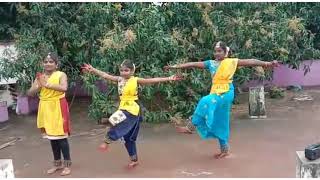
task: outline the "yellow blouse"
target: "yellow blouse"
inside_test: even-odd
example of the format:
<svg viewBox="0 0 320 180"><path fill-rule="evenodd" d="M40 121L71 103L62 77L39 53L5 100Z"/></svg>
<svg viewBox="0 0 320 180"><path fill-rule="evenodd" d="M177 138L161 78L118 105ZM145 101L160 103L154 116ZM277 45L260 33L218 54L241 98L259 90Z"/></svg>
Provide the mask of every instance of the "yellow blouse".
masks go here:
<svg viewBox="0 0 320 180"><path fill-rule="evenodd" d="M210 93L214 93L219 95L229 91L230 87L230 85L228 84L232 83L232 79L235 72L237 68L238 60L237 58L227 58L222 61L221 62L213 78L212 83L214 85L212 85Z"/></svg>
<svg viewBox="0 0 320 180"><path fill-rule="evenodd" d="M132 114L136 116L139 115L140 107L136 102L137 99L138 101L138 78L133 76L126 81L123 87L119 90L120 96L120 101L119 110L125 110Z"/></svg>

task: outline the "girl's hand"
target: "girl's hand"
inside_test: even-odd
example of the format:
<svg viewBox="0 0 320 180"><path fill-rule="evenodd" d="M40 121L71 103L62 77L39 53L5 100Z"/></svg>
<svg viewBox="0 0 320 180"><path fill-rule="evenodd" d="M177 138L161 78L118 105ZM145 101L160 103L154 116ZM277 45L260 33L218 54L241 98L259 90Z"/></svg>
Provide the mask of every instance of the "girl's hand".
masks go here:
<svg viewBox="0 0 320 180"><path fill-rule="evenodd" d="M184 79L184 76L180 75L173 75L169 77L169 80L172 81L179 81Z"/></svg>
<svg viewBox="0 0 320 180"><path fill-rule="evenodd" d="M271 62L267 62L266 65L266 67L272 67L270 68L279 67L280 66L279 62L275 60Z"/></svg>
<svg viewBox="0 0 320 180"><path fill-rule="evenodd" d="M280 65L281 64L277 61L275 60L273 61L272 62L272 67L279 67Z"/></svg>
<svg viewBox="0 0 320 180"><path fill-rule="evenodd" d="M45 79L45 75L41 73L37 73L36 76L37 81L39 86L41 87L45 87L47 83L47 80Z"/></svg>
<svg viewBox="0 0 320 180"><path fill-rule="evenodd" d="M40 87L39 83L36 79L32 84L32 88L37 89L41 88Z"/></svg>
<svg viewBox="0 0 320 180"><path fill-rule="evenodd" d="M40 79L40 78L43 74L39 72L36 73L36 78L39 79Z"/></svg>
<svg viewBox="0 0 320 180"><path fill-rule="evenodd" d="M89 73L93 72L94 68L89 64L86 64L86 63L81 67L82 71L82 72L87 73Z"/></svg>
<svg viewBox="0 0 320 180"><path fill-rule="evenodd" d="M176 68L175 64L174 66L168 65L166 67L165 65L163 69L165 70L163 71L170 71L168 70L172 69Z"/></svg>

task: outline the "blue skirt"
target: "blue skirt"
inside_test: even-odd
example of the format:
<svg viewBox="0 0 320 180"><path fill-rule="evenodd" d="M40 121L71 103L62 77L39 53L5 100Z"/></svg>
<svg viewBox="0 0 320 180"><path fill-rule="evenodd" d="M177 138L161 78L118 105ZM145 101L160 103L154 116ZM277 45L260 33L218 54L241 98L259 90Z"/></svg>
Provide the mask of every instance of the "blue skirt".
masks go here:
<svg viewBox="0 0 320 180"><path fill-rule="evenodd" d="M212 94L202 97L198 104L194 113L192 117L192 122L196 127L197 132L202 139L206 139L217 138L222 142L228 142L229 138L230 129L229 128L230 112L234 97L234 89L232 85L230 85L230 90L222 95Z"/></svg>
<svg viewBox="0 0 320 180"><path fill-rule="evenodd" d="M132 141L136 141L136 139L138 135L140 122L142 121L142 116L138 115L138 116L133 115L130 113L124 110L120 110L125 114L126 118L126 119L120 123L110 128L111 129L108 131L107 135L111 140L115 141L123 137L125 137L131 140Z"/></svg>

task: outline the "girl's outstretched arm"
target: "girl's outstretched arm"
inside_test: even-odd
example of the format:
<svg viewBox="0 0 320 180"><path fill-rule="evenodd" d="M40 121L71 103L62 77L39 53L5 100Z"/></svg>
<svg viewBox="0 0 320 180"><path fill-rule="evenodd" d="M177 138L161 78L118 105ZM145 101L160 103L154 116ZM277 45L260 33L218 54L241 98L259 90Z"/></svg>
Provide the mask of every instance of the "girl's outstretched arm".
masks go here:
<svg viewBox="0 0 320 180"><path fill-rule="evenodd" d="M96 75L107 80L114 81L112 82L117 82L119 78L119 76L117 76L111 75L105 72L99 70L93 67L89 64L84 64L83 68L82 66L83 72L88 72Z"/></svg>
<svg viewBox="0 0 320 180"><path fill-rule="evenodd" d="M278 61L267 62L255 59L239 59L238 64L238 66L251 67L255 66L270 67L278 67L279 65Z"/></svg>
<svg viewBox="0 0 320 180"><path fill-rule="evenodd" d="M195 68L204 69L205 67L205 66L204 62L189 62L187 63L180 64L169 66L165 66L164 68L165 70L174 69L188 69Z"/></svg>
<svg viewBox="0 0 320 180"><path fill-rule="evenodd" d="M165 77L149 78L140 78L138 79L138 83L142 85L150 84L154 84L163 82L174 81L179 81L183 79L183 77L182 76L174 75L169 77Z"/></svg>

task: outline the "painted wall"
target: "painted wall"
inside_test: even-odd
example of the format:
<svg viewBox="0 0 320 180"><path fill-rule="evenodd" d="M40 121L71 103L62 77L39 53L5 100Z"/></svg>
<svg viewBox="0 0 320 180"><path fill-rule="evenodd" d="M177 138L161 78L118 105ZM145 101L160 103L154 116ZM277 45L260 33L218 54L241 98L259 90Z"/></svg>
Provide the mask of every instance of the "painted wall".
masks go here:
<svg viewBox="0 0 320 180"><path fill-rule="evenodd" d="M288 66L283 65L278 68L276 68L273 75L273 79L272 83L278 86L284 87L292 85L313 86L319 86L320 84L320 60L306 60L300 65L300 69L299 70L295 70L287 67ZM303 65L310 65L310 72L308 72L305 76L304 74Z"/></svg>
<svg viewBox="0 0 320 180"><path fill-rule="evenodd" d="M266 86L270 86L273 85L281 87L286 87L292 85L300 85L305 87L320 86L320 60L306 60L301 64L299 69L292 69L290 68L286 65L280 65L280 67L274 69L273 77L273 81L266 81L262 83ZM256 81L252 81L245 83L242 87L243 89L247 89L249 87L255 86L259 83ZM310 65L310 72L308 72L305 76L304 73L304 68L303 70L304 65Z"/></svg>

